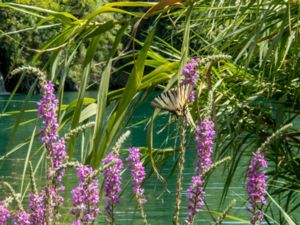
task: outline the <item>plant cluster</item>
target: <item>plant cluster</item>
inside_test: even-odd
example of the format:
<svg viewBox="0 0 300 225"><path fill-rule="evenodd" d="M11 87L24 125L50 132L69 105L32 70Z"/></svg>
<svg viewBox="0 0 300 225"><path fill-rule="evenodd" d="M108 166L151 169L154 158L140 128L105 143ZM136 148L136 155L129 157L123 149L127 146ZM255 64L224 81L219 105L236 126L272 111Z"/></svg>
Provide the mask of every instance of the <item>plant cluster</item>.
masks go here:
<svg viewBox="0 0 300 225"><path fill-rule="evenodd" d="M72 199L72 207L70 214L75 215L74 225L93 224L99 212L99 203L100 199L98 175L99 171L103 171L104 193L106 200L105 211L109 224L116 224L114 210L120 202L121 182L123 163L119 156L121 145L129 134L125 133L119 140L111 152L102 161L102 167L96 170L89 166L74 162L67 162L66 143L64 138L59 138L57 116L57 107L58 101L55 96L55 91L53 83L46 79L45 75L39 71L38 76L43 98L39 102L38 115L42 118L43 128L40 133L40 138L46 150L48 164L47 185L38 191L32 174L32 190L29 196L29 210L24 209L21 200L9 184L5 183L11 191L12 195L18 206L15 210L8 210L11 197L1 202L0 210L1 225L6 225L10 217L15 225L44 224L57 224L60 219L60 209L64 201L62 194L64 190L63 179L67 167L75 167L79 181L77 186L71 191ZM188 213L184 224L190 225L194 224L195 218L204 204L205 192L205 179L207 173L219 163L213 164L212 160L213 138L215 134L213 122L209 118L199 119L199 123L196 127L195 140L198 145L196 154L194 174L192 178L191 185L187 190L189 203L187 207ZM247 187L250 198L249 202L252 214L251 221L252 225L260 224L263 218L263 214L257 207L261 204L266 204L265 193L266 189L265 176L264 172L259 172L260 168L268 166L260 151L259 153L255 154L249 166ZM141 215L145 224L148 224L146 215L143 206L147 201L144 196L144 190L141 186L146 174L141 159L141 154L138 148L133 147L128 150L129 156L125 159L128 163L127 169L131 171L133 190L137 203L141 210ZM185 124L181 123L181 149L179 157L178 185L177 190L173 225L179 225L179 212L181 203L182 181L182 174L185 154ZM199 77L197 65L197 60L193 59L185 67L183 71L184 78L183 85L194 84ZM196 99L190 95L195 94L191 90L182 101L183 106ZM183 122L186 116L181 113ZM176 97L181 100L180 92ZM173 101L168 104L175 104ZM76 131L81 131L80 127Z"/></svg>
<svg viewBox="0 0 300 225"><path fill-rule="evenodd" d="M89 12L81 14L84 4L91 1L70 2L61 0L61 5L70 3L77 10L57 9L44 9L41 1L37 1L40 7L31 7L27 5L1 1L0 7L11 14L18 11L34 18L32 25L36 31L56 29L50 39L46 34L44 46L34 55L34 62L42 61L53 83L58 84L59 103L57 107L58 120L53 119L51 105L56 101L50 96L41 106L50 114L45 116L47 130L52 131L59 123L62 128L70 125L72 131L65 136L64 141L53 133L52 142L45 145L48 153L49 168L48 175L49 184L36 195L29 196L38 205L31 205L38 215L56 213L56 208L60 208L63 184L60 180L68 166L79 168L80 164L68 164L65 159L72 160L78 133L91 126L95 126L86 143L82 148L81 160L94 168L105 168L102 161L112 157L118 162L106 168L108 178L106 192L108 221L115 221L114 210L119 201L120 185L119 173L125 166L118 160L119 154L118 147L113 148L114 142L130 122L132 116L142 102L156 90L160 88L165 92L154 100L156 108L152 116L138 123L147 122L147 149L144 153L144 164L150 164L156 176L166 185L166 181L158 174L172 154L177 156L177 161L173 161L173 168L179 168L173 224L178 224L180 219L182 192L182 180L188 139L187 134L195 134L197 149L194 175L188 193L189 207L185 223L195 223L195 216L204 205L212 213L205 201L205 188L211 170L224 161L213 163L212 156L218 160L231 155L231 160L226 165L226 177L220 205L224 202L240 167L245 165L245 159L251 158L246 180L249 197L248 210L252 215L250 222L258 224L264 219L266 223L293 224L299 209L299 132L292 130L281 136L281 131L287 129L286 125L299 118L299 72L298 15L299 8L295 1L226 1L213 1L110 2L91 8ZM78 224L97 213L95 198L79 197L79 192L86 196L97 186L82 173L89 171L89 166L79 171L79 188L74 192L73 213ZM170 122L179 121L178 129L180 144L175 143L173 148L166 148L164 144L159 147L154 146L155 132L155 120L159 115L159 109L170 111L176 117L171 117ZM68 105L63 104L64 89L70 76L75 77L79 86L78 98ZM130 167L139 170L141 174L134 183L137 203L144 203L143 191L139 186L143 172L136 160L139 156L133 157L129 160ZM19 116L14 129L27 124L32 124L36 119L23 122L20 118L26 108L26 100L20 112L6 112L7 107L13 100L13 93L0 116ZM11 37L22 38L24 27L18 27L16 31L6 28L1 37L8 42L1 47L9 49ZM94 78L95 73L99 79L98 69L102 71L96 98L86 98L86 92ZM110 90L115 76L126 81L126 86L115 90ZM5 210L11 201L10 197L2 203L3 220L13 213ZM18 204L16 215L28 222L28 215L24 213L22 205ZM220 225L234 205L233 202L215 222ZM40 207L45 195L52 206L45 210ZM52 88L46 79L40 89L49 92ZM216 56L220 51L232 55L234 62L223 56ZM5 158L21 147L17 146L0 158ZM148 223L144 208L140 207L143 220ZM91 203L91 212L80 206ZM147 22L147 30L135 35ZM265 201L265 194L269 193L274 196ZM141 7L150 7L141 15ZM127 16L130 20L119 18L114 15ZM123 44L127 47L120 52L118 47ZM212 139L214 135L214 153L212 154ZM189 54L197 57L188 61ZM268 193L266 189L266 175L268 178ZM127 44L128 36L134 39ZM110 34L115 38L112 45ZM104 45L109 38L109 46ZM45 144L48 139L42 136ZM113 150L107 155L108 148ZM132 154L138 154L131 148ZM101 61L103 52L105 60ZM213 56L203 57L209 53ZM133 42L136 47L130 48ZM132 31L128 29L132 23ZM38 34L32 37L40 38ZM24 145L30 141L24 140ZM251 152L261 146L256 152Z"/></svg>
<svg viewBox="0 0 300 225"><path fill-rule="evenodd" d="M57 116L57 108L58 100L56 99L54 86L52 82L46 79L46 77L43 73L36 69L29 67L28 69L32 71L38 71L38 77L42 92L43 97L39 102L38 114L41 118L43 123L43 128L40 132L40 138L46 150L47 154L48 171L47 176L47 185L38 191L35 180L31 170L31 182L32 190L29 194L29 205L28 210L23 207L20 197L7 182L3 184L10 189L13 199L17 204L17 209L9 210L9 206L12 202L11 196L0 203L0 224L3 225L7 224L10 217L15 225L34 225L58 224L60 220L60 210L64 201L62 194L65 188L63 184L63 179L65 174L65 170L69 167L75 168L78 176L78 186L71 191L72 199L72 208L69 213L76 216L72 224L77 225L92 224L96 219L99 212L100 191L99 182L99 172L103 172L106 203L105 212L108 218L109 224L115 224L114 215L114 209L120 201L121 183L121 175L123 163L119 156L119 152L121 145L128 137L129 133L125 133L118 141L112 152L110 152L102 162L102 167L98 169L76 162L67 162L67 155L65 138L59 138ZM141 206L146 202L141 185L145 177L145 172L140 158L141 156L138 148L130 148L127 160L129 161L128 168L132 173L133 189L139 204ZM64 136L68 137L73 134L82 130L82 126ZM26 70L26 68L21 69Z"/></svg>

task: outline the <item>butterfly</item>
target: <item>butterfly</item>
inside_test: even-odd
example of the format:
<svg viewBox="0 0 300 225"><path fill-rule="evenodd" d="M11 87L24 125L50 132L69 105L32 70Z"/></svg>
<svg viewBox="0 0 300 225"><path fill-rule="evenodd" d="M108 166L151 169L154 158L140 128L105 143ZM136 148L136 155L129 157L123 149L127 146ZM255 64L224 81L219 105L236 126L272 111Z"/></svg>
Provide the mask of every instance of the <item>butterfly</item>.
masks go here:
<svg viewBox="0 0 300 225"><path fill-rule="evenodd" d="M189 84L182 84L175 88L164 92L160 95L154 98L154 99L151 103L151 105L157 108L161 109L166 110L174 114L178 117L183 116L187 119L189 123L193 124L191 116L187 106L190 94L193 90L193 86Z"/></svg>

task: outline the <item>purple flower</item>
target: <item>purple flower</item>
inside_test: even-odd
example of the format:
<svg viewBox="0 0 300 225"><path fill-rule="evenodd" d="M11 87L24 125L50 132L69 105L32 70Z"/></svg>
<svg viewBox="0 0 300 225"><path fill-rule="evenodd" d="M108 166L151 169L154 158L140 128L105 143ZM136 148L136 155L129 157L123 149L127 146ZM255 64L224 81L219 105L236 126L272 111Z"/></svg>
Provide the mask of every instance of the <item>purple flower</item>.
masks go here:
<svg viewBox="0 0 300 225"><path fill-rule="evenodd" d="M182 70L182 74L184 77L183 83L186 84L191 84L193 87L196 83L196 81L199 75L198 68L198 66L197 65L200 59L198 58L192 58L189 63L186 64L184 69ZM194 91L192 91L189 97L189 101L191 102L195 100L195 96Z"/></svg>
<svg viewBox="0 0 300 225"><path fill-rule="evenodd" d="M187 197L189 202L188 207L188 214L186 220L186 224L189 225L193 224L194 219L196 214L200 211L200 207L204 205L204 194L205 196L204 187L204 180L199 174L198 176L194 176L192 179L192 183L190 187L188 188L187 193L188 191L188 195Z"/></svg>
<svg viewBox="0 0 300 225"><path fill-rule="evenodd" d="M0 202L0 225L5 225L7 224L7 220L10 216L10 212L9 211L5 206L5 205Z"/></svg>
<svg viewBox="0 0 300 225"><path fill-rule="evenodd" d="M97 215L99 211L98 205L99 201L99 189L98 180L93 177L95 173L91 167L84 165L82 165L77 168L77 175L79 179L79 185L71 191L72 196L73 200L73 206L76 207L71 210L71 214L75 215L76 219L73 223L73 225L79 224L83 225L91 223L95 220Z"/></svg>
<svg viewBox="0 0 300 225"><path fill-rule="evenodd" d="M30 193L29 198L29 206L31 211L30 216L30 221L32 225L46 225L46 220L45 222L46 216L45 198L45 194L43 192L40 196L39 194Z"/></svg>
<svg viewBox="0 0 300 225"><path fill-rule="evenodd" d="M214 128L213 127L214 123L209 119L205 119L196 126L196 130L195 139L197 143L197 153L195 161L195 167L194 171L195 175L192 179L191 186L187 189L188 195L187 197L189 202L188 207L188 214L186 220L186 224L189 225L193 224L194 219L196 215L200 210L200 208L204 203L204 198L205 194L204 189L204 185L205 181L203 172L204 172L211 167L212 163L213 138L215 134Z"/></svg>
<svg viewBox="0 0 300 225"><path fill-rule="evenodd" d="M102 162L103 166L107 165L110 163L114 161L116 163L112 165L107 167L103 172L104 180L104 190L106 198L107 197L105 210L108 216L113 220L113 210L116 205L120 202L121 182L121 171L123 166L123 162L122 161L116 153L110 152L107 156Z"/></svg>
<svg viewBox="0 0 300 225"><path fill-rule="evenodd" d="M84 182L94 174L94 170L90 166L82 165L77 168L77 175L79 179L79 182Z"/></svg>
<svg viewBox="0 0 300 225"><path fill-rule="evenodd" d="M215 134L214 127L213 129L214 124L211 120L207 119L205 119L198 124L196 128L196 132L195 139L198 145L197 149L197 153L195 169L195 173L196 175L208 169L212 164L212 158L213 142L213 138Z"/></svg>
<svg viewBox="0 0 300 225"><path fill-rule="evenodd" d="M58 101L55 96L54 91L54 86L52 82L51 81L47 81L42 88L43 99L39 101L38 115L42 118L44 126L45 126L40 135L42 141L45 145L48 148L53 141L57 139L58 135L58 134L57 130L58 126L56 115L56 106L58 102Z"/></svg>
<svg viewBox="0 0 300 225"><path fill-rule="evenodd" d="M67 154L65 150L65 143L63 139L56 141L58 137L58 126L56 114L56 110L58 101L55 96L54 91L54 86L51 81L47 81L42 88L43 99L39 103L38 114L42 119L44 126L40 136L42 141L45 145L48 151L48 159L50 160L51 172L57 168L62 164L63 164L66 158ZM60 182L64 174L64 170L60 172L62 173L58 175L57 180Z"/></svg>
<svg viewBox="0 0 300 225"><path fill-rule="evenodd" d="M51 172L55 172L57 168L61 166L65 161L67 157L67 154L65 148L65 143L64 139L61 139L56 142L51 143L50 146L50 150L48 156L48 157L50 160L52 165L51 166ZM59 171L59 174L55 174L55 177L58 182L61 182L65 172L65 170L63 169Z"/></svg>
<svg viewBox="0 0 300 225"><path fill-rule="evenodd" d="M60 217L60 215L58 212L58 208L61 206L64 199L62 196L60 196L58 192L64 190L64 186L62 185L58 186L55 184L50 184L50 187L46 188L45 194L47 199L46 201L48 205L45 206L47 210L46 217L50 217L48 218L52 221L55 217L56 219Z"/></svg>
<svg viewBox="0 0 300 225"><path fill-rule="evenodd" d="M196 83L197 76L199 76L198 70L198 66L197 65L200 59L198 58L192 58L189 63L186 64L184 70L183 68L182 73L185 78L185 82L189 83L193 85Z"/></svg>
<svg viewBox="0 0 300 225"><path fill-rule="evenodd" d="M72 225L81 225L83 224L79 221L77 220L73 222Z"/></svg>
<svg viewBox="0 0 300 225"><path fill-rule="evenodd" d="M31 225L30 218L30 213L29 215L26 211L22 210L17 210L19 211L16 211L14 216L12 218L14 225Z"/></svg>
<svg viewBox="0 0 300 225"><path fill-rule="evenodd" d="M261 168L266 168L267 166L267 162L264 157L264 155L261 151L257 153L253 153L253 156L251 162L250 162L247 174L247 191L249 198L250 198L248 202L250 206L250 209L248 209L252 212L251 223L253 225L255 225L260 224L263 219L263 213L257 208L260 207L266 204L266 200L265 196L267 184L266 183L266 178L267 178L264 171L261 171Z"/></svg>
<svg viewBox="0 0 300 225"><path fill-rule="evenodd" d="M50 146L48 154L48 158L50 161L50 172L47 176L54 176L53 178L51 177L52 180L48 187L46 192L49 199L50 208L49 215L51 217L57 217L59 216L58 211L59 206L61 206L64 199L59 193L60 191L64 191L65 187L61 184L62 179L65 173L65 169L62 169L57 172L57 169L65 162L67 155L66 151L65 150L65 144L64 139L61 139L56 142L50 143ZM52 212L51 206L54 210Z"/></svg>
<svg viewBox="0 0 300 225"><path fill-rule="evenodd" d="M133 185L133 191L135 195L138 200L140 205L144 204L146 201L146 200L143 195L144 194L144 190L141 186L142 183L145 178L146 174L140 158L141 158L141 154L138 148L133 147L128 149L129 153L129 154L126 160L129 162L128 167L129 170L131 170L132 181Z"/></svg>
<svg viewBox="0 0 300 225"><path fill-rule="evenodd" d="M40 135L41 139L45 146L47 150L47 157L49 161L49 170L48 179L51 179L49 185L45 191L45 195L47 199L45 202L49 202L50 207L47 207L47 216L51 218L58 217L58 207L62 204L63 198L58 192L64 190L64 186L60 184L65 172L64 170L60 170L58 174L55 174L57 168L58 168L65 162L67 155L65 148L65 143L63 139L58 140L58 124L56 114L56 112L58 101L55 96L55 91L53 83L50 81L45 81L42 85L42 91L43 97L39 103L38 114L42 119L44 127Z"/></svg>

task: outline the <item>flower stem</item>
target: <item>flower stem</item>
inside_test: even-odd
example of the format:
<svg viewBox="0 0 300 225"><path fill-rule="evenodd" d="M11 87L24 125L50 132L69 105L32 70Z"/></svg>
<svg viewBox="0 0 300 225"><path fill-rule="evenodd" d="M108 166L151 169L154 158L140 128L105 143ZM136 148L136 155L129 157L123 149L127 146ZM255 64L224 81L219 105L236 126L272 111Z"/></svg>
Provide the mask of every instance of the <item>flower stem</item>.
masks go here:
<svg viewBox="0 0 300 225"><path fill-rule="evenodd" d="M114 209L114 205L111 206L110 220L110 225L115 225Z"/></svg>
<svg viewBox="0 0 300 225"><path fill-rule="evenodd" d="M146 214L142 205L143 204L139 204L140 201L138 199L138 204L139 206L142 219L143 219L144 225L150 225L147 220Z"/></svg>
<svg viewBox="0 0 300 225"><path fill-rule="evenodd" d="M181 144L180 142L179 154L178 169L179 169L178 173L177 182L177 189L176 196L175 209L173 217L173 225L179 225L179 215L181 200L182 181L184 167L185 155L185 134L184 119L181 120L180 128Z"/></svg>

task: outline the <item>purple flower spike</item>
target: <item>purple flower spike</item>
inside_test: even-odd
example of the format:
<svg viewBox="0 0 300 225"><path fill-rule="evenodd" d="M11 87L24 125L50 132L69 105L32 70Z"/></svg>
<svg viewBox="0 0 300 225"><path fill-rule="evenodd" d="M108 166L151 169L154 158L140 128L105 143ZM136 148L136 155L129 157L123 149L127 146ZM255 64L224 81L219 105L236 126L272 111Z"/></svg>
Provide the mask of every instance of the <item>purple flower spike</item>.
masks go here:
<svg viewBox="0 0 300 225"><path fill-rule="evenodd" d="M185 80L184 81L193 85L196 83L196 80L199 75L197 64L198 63L200 59L198 58L192 58L189 63L186 64L184 69L182 70L182 74L185 78Z"/></svg>
<svg viewBox="0 0 300 225"><path fill-rule="evenodd" d="M204 194L205 196L204 187L204 179L200 176L194 176L192 179L192 183L190 187L189 187L187 191L188 193L188 197L187 197L189 202L188 207L188 214L186 220L186 225L192 225L195 217L196 215L200 210L201 206L205 205L204 204Z"/></svg>
<svg viewBox="0 0 300 225"><path fill-rule="evenodd" d="M249 209L252 213L251 221L251 225L260 225L263 219L263 213L257 208L260 207L266 204L266 200L265 196L267 184L266 183L266 178L265 172L261 171L261 168L267 168L267 162L264 157L264 155L261 151L257 153L253 153L253 156L248 169L247 178L247 191L249 198L250 198L248 202L250 206L250 209Z"/></svg>
<svg viewBox="0 0 300 225"><path fill-rule="evenodd" d="M202 121L201 121L199 125L197 125L196 130L196 134L195 139L198 145L197 151L197 155L195 169L195 174L198 175L199 173L204 171L208 169L212 164L212 158L213 142L213 138L215 134L214 127L213 129L214 124L211 120L207 119Z"/></svg>
<svg viewBox="0 0 300 225"><path fill-rule="evenodd" d="M44 193L40 195L38 194L30 193L29 198L29 206L31 211L30 218L30 224L35 225L46 225L46 220L45 222L46 214L45 201L45 197Z"/></svg>
<svg viewBox="0 0 300 225"><path fill-rule="evenodd" d="M189 63L186 64L184 69L182 70L182 74L184 77L183 83L186 84L191 84L193 87L196 83L197 79L199 76L198 68L197 63L198 63L200 59L198 58L192 58ZM195 100L195 96L194 91L192 91L189 97L189 101L191 102Z"/></svg>
<svg viewBox="0 0 300 225"><path fill-rule="evenodd" d="M112 152L107 155L107 156L102 162L103 166L107 165L115 160L115 164L112 165L107 167L103 172L104 180L104 190L106 198L107 197L105 210L107 214L110 218L112 220L114 220L114 214L113 210L117 204L121 203L120 202L121 182L121 171L123 167L123 163L122 161L117 154L116 154Z"/></svg>
<svg viewBox="0 0 300 225"><path fill-rule="evenodd" d="M12 218L14 225L31 225L30 218L30 213L29 215L26 211L22 210L18 210L20 211L16 211L15 215Z"/></svg>
<svg viewBox="0 0 300 225"><path fill-rule="evenodd" d="M42 141L45 145L48 149L49 148L51 143L55 140L56 140L58 136L58 132L57 131L58 125L56 115L56 106L58 102L58 101L55 96L54 91L54 86L52 82L48 80L42 88L43 99L39 101L38 115L42 117L43 123L45 127L42 131L40 136Z"/></svg>
<svg viewBox="0 0 300 225"><path fill-rule="evenodd" d="M38 114L42 119L44 127L40 135L41 140L44 144L47 150L47 157L50 162L49 170L48 179L52 179L49 185L45 191L45 198L50 198L43 202L49 202L50 207L43 206L47 209L46 217L49 217L50 219L58 217L58 207L62 204L63 198L58 192L64 190L64 187L61 183L65 171L60 169L59 174L55 174L57 168L58 168L65 162L67 155L65 148L65 143L63 139L58 140L58 124L56 114L56 112L58 101L55 96L55 91L53 83L50 81L46 81L42 83L42 92L43 98L39 102Z"/></svg>
<svg viewBox="0 0 300 225"><path fill-rule="evenodd" d="M43 98L39 103L38 114L42 119L44 126L43 130L41 132L41 139L48 151L48 158L51 162L51 169L54 170L60 166L65 160L67 155L65 149L65 143L63 139L56 141L58 137L58 126L56 114L56 110L58 101L55 96L54 91L54 86L51 81L47 81L42 88ZM61 181L64 171L57 177L58 181Z"/></svg>
<svg viewBox="0 0 300 225"><path fill-rule="evenodd" d="M188 207L188 214L186 220L186 225L192 225L194 221L195 216L200 210L201 206L203 206L205 193L204 190L205 176L204 172L211 167L212 163L213 142L213 138L215 134L214 127L213 129L214 124L211 120L205 119L196 126L196 130L195 139L197 143L197 153L195 163L195 167L194 171L195 175L192 179L191 186L187 189L188 195L187 197L189 202Z"/></svg>
<svg viewBox="0 0 300 225"><path fill-rule="evenodd" d="M65 143L64 139L61 139L56 142L50 144L50 149L48 157L49 157L52 162L52 167L51 169L53 173L59 166L60 166L64 163L67 157L67 154L65 148ZM60 182L61 182L65 172L65 170L61 170L58 172L60 173L55 175L57 181Z"/></svg>
<svg viewBox="0 0 300 225"><path fill-rule="evenodd" d="M71 192L73 199L73 206L76 207L71 210L71 214L75 215L76 219L73 223L73 225L84 225L92 223L96 218L99 212L98 204L99 202L99 187L97 179L93 178L94 171L90 166L82 165L77 168L77 175L79 179L79 185L74 189Z"/></svg>
<svg viewBox="0 0 300 225"><path fill-rule="evenodd" d="M146 201L146 200L143 195L144 194L144 190L141 186L142 183L145 178L146 174L140 158L141 158L141 154L138 148L132 147L133 148L129 148L129 155L126 160L129 162L128 169L131 170L132 179L133 185L133 190L135 195L138 200L140 205L143 205Z"/></svg>
<svg viewBox="0 0 300 225"><path fill-rule="evenodd" d="M7 224L7 220L10 216L10 213L8 209L0 202L0 225L5 225Z"/></svg>

